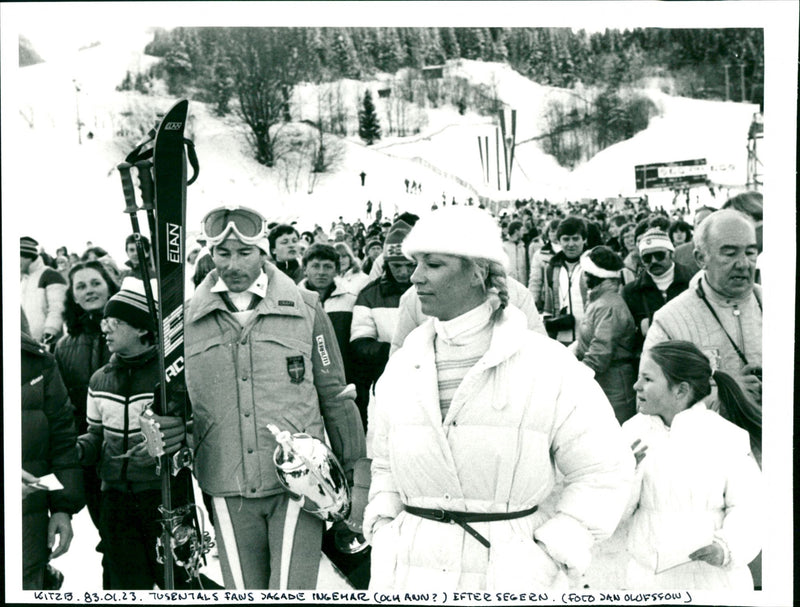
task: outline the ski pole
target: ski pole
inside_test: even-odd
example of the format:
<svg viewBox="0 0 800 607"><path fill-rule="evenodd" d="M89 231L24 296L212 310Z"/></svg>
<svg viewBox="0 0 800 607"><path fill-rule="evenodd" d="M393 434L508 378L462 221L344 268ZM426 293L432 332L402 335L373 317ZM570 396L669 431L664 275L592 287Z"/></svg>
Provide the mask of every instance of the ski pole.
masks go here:
<svg viewBox="0 0 800 607"><path fill-rule="evenodd" d="M141 268L146 298L151 316L154 320L156 342L161 343L158 336L161 329L156 305L150 281L150 273L137 214L140 209L137 205L131 173L131 165L128 161L118 164L126 203L125 212L130 216L139 262ZM153 182L149 167L140 162L136 164L139 177L143 200L143 207L149 207L147 212L151 230L151 237L155 240L153 201ZM174 575L170 523L168 519L162 530L162 538L164 569L164 589L174 589ZM162 506L161 513L167 520L172 511L170 479L171 473L168 455L159 457L158 466L161 478ZM164 403L166 394L163 382L159 382L158 395L154 394L154 399Z"/></svg>
<svg viewBox="0 0 800 607"><path fill-rule="evenodd" d="M156 327L158 327L158 315L150 281L149 269L143 243L141 239L141 231L137 215L139 208L136 203L136 198L130 169L132 165L127 162L122 162L117 167L121 176L122 186L126 204L125 213L129 214L132 226L137 252L137 256L142 272L145 293L150 313Z"/></svg>
<svg viewBox="0 0 800 607"><path fill-rule="evenodd" d="M154 164L149 160L141 160L135 164L139 178L142 195L142 208L145 210L151 235L151 241L155 247L156 239L156 224L154 198L154 183L151 168Z"/></svg>

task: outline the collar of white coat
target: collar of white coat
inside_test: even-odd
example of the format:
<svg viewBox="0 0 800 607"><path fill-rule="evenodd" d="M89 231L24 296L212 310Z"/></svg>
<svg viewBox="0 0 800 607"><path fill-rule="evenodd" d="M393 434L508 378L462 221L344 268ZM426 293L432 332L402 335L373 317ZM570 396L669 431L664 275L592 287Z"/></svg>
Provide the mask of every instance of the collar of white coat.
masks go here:
<svg viewBox="0 0 800 607"><path fill-rule="evenodd" d="M517 353L525 342L523 338L529 331L527 325L527 319L523 312L512 305L508 305L494 321L491 343L487 352L477 364L487 368L497 365ZM429 318L410 333L403 344L403 350L407 349L413 356L426 350L432 352L434 339L436 335L433 318Z"/></svg>
<svg viewBox="0 0 800 607"><path fill-rule="evenodd" d="M692 405L675 415L673 419L672 428L675 428L676 423L680 424L690 419L698 414L707 410L707 404L702 400Z"/></svg>
<svg viewBox="0 0 800 607"><path fill-rule="evenodd" d="M645 415L646 418L649 418L652 424L669 432L681 427L681 425L693 419L697 414L707 410L707 405L702 400L676 414L673 418L671 426L666 425L660 416L656 415Z"/></svg>
<svg viewBox="0 0 800 607"><path fill-rule="evenodd" d="M334 276L334 288L330 295L328 296L329 298L348 294L357 295L357 294L347 290L346 286L343 283L341 277L337 276ZM317 292L316 290L311 288L308 284L308 278L304 278L298 283L298 287L300 287L313 292Z"/></svg>
<svg viewBox="0 0 800 607"><path fill-rule="evenodd" d="M433 319L434 329L438 337L445 342L450 344L461 345L467 342L490 323L493 310L490 302L486 301L481 304L457 317L447 321L443 321L437 318Z"/></svg>

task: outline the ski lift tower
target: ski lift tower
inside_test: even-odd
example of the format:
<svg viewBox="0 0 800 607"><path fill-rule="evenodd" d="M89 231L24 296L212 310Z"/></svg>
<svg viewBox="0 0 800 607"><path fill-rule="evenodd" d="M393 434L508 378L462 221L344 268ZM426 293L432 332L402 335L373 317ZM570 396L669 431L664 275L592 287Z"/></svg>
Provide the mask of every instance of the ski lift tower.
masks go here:
<svg viewBox="0 0 800 607"><path fill-rule="evenodd" d="M763 165L759 157L759 149L760 143L763 139L763 112L757 112L753 116L748 135L748 152L747 175L747 188L759 191L763 183Z"/></svg>

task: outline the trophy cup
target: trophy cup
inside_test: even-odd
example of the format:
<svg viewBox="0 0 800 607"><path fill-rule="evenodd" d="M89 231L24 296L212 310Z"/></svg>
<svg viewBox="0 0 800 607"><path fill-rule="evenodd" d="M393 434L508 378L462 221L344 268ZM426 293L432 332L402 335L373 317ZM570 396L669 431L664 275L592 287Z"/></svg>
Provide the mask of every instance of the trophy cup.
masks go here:
<svg viewBox="0 0 800 607"><path fill-rule="evenodd" d="M343 468L331 450L321 441L305 433L292 433L280 430L276 425L268 424L268 428L275 436L278 443L273 458L278 479L282 486L295 498L301 500L301 508L325 521L334 523L344 521L350 513L351 501L350 490Z"/></svg>

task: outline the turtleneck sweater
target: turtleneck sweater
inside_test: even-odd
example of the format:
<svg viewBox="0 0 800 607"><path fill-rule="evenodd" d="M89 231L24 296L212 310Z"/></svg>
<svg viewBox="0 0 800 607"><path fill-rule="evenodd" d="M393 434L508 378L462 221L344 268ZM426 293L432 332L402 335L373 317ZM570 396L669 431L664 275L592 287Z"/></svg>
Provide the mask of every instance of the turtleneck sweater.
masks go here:
<svg viewBox="0 0 800 607"><path fill-rule="evenodd" d="M475 365L488 350L492 335L491 317L494 309L490 302L484 303L457 317L447 321L434 320L435 338L434 343L440 406L443 421L446 416L455 393L470 368Z"/></svg>
<svg viewBox="0 0 800 607"><path fill-rule="evenodd" d="M666 297L666 292L667 290L674 280L675 274L675 266L673 263L669 270L660 276L656 276L648 272L650 277L661 292L662 296Z"/></svg>

